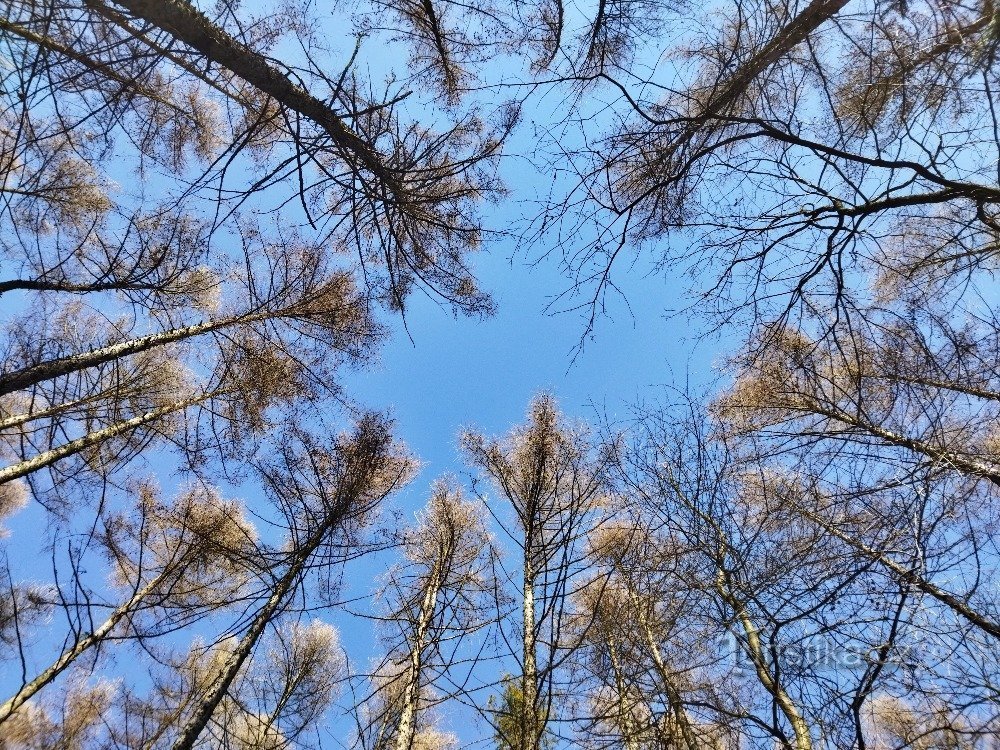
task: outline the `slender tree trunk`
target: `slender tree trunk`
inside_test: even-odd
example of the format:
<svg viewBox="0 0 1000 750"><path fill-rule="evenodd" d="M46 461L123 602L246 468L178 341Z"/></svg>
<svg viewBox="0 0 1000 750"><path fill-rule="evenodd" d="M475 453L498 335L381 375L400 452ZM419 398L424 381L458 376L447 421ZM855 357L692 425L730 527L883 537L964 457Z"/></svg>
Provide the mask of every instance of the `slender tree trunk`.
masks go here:
<svg viewBox="0 0 1000 750"><path fill-rule="evenodd" d="M725 602L732 608L747 641L748 651L759 681L768 693L772 695L778 708L790 724L795 738L795 750L812 750L812 740L808 725L798 708L780 683L773 676L767 666L767 662L758 632L744 604L733 594L724 571L720 568L716 578L716 587Z"/></svg>
<svg viewBox="0 0 1000 750"><path fill-rule="evenodd" d="M80 639L71 647L63 652L55 662L18 690L16 694L0 705L0 726L21 706L54 680L80 656L92 647L101 643L123 619L132 613L136 608L160 583L168 575L168 571L164 571L132 596L128 601L116 608L104 622L90 634Z"/></svg>
<svg viewBox="0 0 1000 750"><path fill-rule="evenodd" d="M609 652L609 657L614 676L618 700L617 699L618 720L623 739L624 750L639 750L639 746L634 717L632 711L633 707L629 701L626 686L615 639L609 633L605 639Z"/></svg>
<svg viewBox="0 0 1000 750"><path fill-rule="evenodd" d="M54 52L122 85L124 90L133 91L167 106L175 108L170 102L150 90L140 86L130 77L121 75L108 65L101 64L88 55L68 47L49 37L38 34L27 28L11 22L7 19L0 19L0 30L15 35L44 49ZM133 287L109 284L81 285L26 279L14 279L0 283L0 294L15 290L26 290L82 292L120 289Z"/></svg>
<svg viewBox="0 0 1000 750"><path fill-rule="evenodd" d="M263 320L276 315L267 311L232 316L140 337L78 354L41 362L0 376L0 396L21 390L48 380L173 343L235 325Z"/></svg>
<svg viewBox="0 0 1000 750"><path fill-rule="evenodd" d="M393 750L411 750L416 732L416 720L420 698L420 684L426 635L432 621L437 600L442 584L440 568L435 565L422 599L409 657L409 662L402 699L402 706Z"/></svg>
<svg viewBox="0 0 1000 750"><path fill-rule="evenodd" d="M520 740L522 747L517 750L539 750L542 731L538 714L538 689L535 601L534 578L535 574L527 550L531 548L526 545L523 585L523 647L522 710Z"/></svg>
<svg viewBox="0 0 1000 750"><path fill-rule="evenodd" d="M795 509L828 532L868 558L886 567L901 580L942 603L968 622L996 639L1000 639L1000 623L981 614L973 609L959 597L941 589L913 570L897 563L886 555L837 529L815 514L802 508Z"/></svg>
<svg viewBox="0 0 1000 750"><path fill-rule="evenodd" d="M699 115L704 118L721 114L746 92L755 79L806 39L821 25L830 19L847 5L848 0L813 0L804 9L781 29L763 49L748 60L723 82L719 89L715 91Z"/></svg>
<svg viewBox="0 0 1000 750"><path fill-rule="evenodd" d="M699 750L698 742L688 715L684 707L682 697L674 683L673 676L667 666L646 614L642 603L637 593L629 586L627 590L635 611L647 647L653 659L656 670L667 696L669 706L688 750Z"/></svg>
<svg viewBox="0 0 1000 750"><path fill-rule="evenodd" d="M204 394L157 408L131 419L116 423L102 429L94 431L77 439L0 470L0 484L16 479L51 465L65 458L80 452L90 447L156 421L172 414L209 399L218 394L214 393Z"/></svg>
<svg viewBox="0 0 1000 750"><path fill-rule="evenodd" d="M940 464L969 475L981 477L994 484L1000 486L1000 466L989 462L975 459L931 444L925 441L910 438L842 411L826 407L816 402L809 407L811 412L848 426L865 432L889 444L905 448L925 456Z"/></svg>
<svg viewBox="0 0 1000 750"><path fill-rule="evenodd" d="M11 430L33 421L56 415L67 410L86 403L91 400L91 396L86 398L79 399L66 402L35 411L12 415L0 419L0 432Z"/></svg>

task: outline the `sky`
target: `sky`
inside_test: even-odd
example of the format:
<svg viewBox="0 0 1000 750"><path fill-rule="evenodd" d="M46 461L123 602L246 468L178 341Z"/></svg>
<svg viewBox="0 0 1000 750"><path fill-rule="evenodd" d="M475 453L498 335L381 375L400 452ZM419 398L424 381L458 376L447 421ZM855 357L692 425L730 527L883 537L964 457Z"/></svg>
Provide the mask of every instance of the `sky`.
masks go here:
<svg viewBox="0 0 1000 750"><path fill-rule="evenodd" d="M389 409L397 421L399 434L426 464L423 474L431 477L456 468L456 437L462 426L473 426L489 434L503 433L523 419L532 396L544 391L554 394L568 415L593 421L600 414L614 420L628 418L629 406L638 399L655 397L664 387L704 383L712 376L713 348L709 343L698 345L683 316L666 316L663 303L682 294L679 282L632 272L624 282L632 314L619 298L610 316L599 319L595 336L578 349L586 322L579 313L546 311L549 301L569 283L552 260L530 269L521 257L508 262L500 250L479 264L481 282L495 294L498 312L484 321L456 317L429 300L417 300L407 319L409 338L397 320L391 340L383 348L380 361L345 378L346 392L374 408Z"/></svg>
<svg viewBox="0 0 1000 750"><path fill-rule="evenodd" d="M714 365L720 350L716 341L700 340L684 315L667 316L665 309L678 307L685 294L685 281L646 272L639 265L618 275L625 298L610 298L608 314L597 320L595 335L578 348L587 320L578 312L549 311L550 302L570 284L554 256L529 265L538 252L516 254L511 246L499 245L475 263L481 284L493 293L497 309L490 319L453 318L448 310L418 294L413 296L404 331L398 319L377 363L344 376L345 393L368 407L388 411L396 420L397 433L423 463L419 475L391 504L408 518L428 500L430 482L445 473L456 474L468 488L470 467L463 463L456 444L460 430L470 427L491 436L500 436L524 421L531 398L541 392L553 393L565 415L595 424L605 419L625 424L635 403L665 397L670 388L705 387L719 375ZM323 615L338 627L358 669L381 656L381 646L373 641L372 623L329 610ZM490 733L474 713L451 701L439 710L443 728L456 733L465 742ZM377 556L351 565L344 593L374 590L391 557ZM477 669L478 680L491 681L518 668L512 660L502 659ZM488 484L476 488L502 519L506 503L489 495ZM335 722L323 745L336 746L340 723ZM517 569L514 557L504 563Z"/></svg>
<svg viewBox="0 0 1000 750"><path fill-rule="evenodd" d="M513 197L494 206L484 206L486 227L510 231L472 261L481 286L493 294L497 313L484 320L454 317L446 307L415 291L404 320L386 315L391 333L369 366L341 372L345 395L359 405L388 413L396 419L396 433L422 463L420 475L390 505L407 520L426 502L432 481L449 472L464 480L469 469L458 456L457 437L466 426L495 437L523 422L531 398L543 391L554 395L568 417L626 427L634 404L671 397L671 390L704 391L727 376L720 363L736 339L734 334L718 339L700 337L690 318L668 312L686 307L693 279L653 270L657 248L624 249L614 279L623 296L610 295L608 310L598 318L592 336L587 335L586 311L558 312L566 304L558 298L572 282L559 263L559 252L546 237L527 247L515 244L519 228L532 218L531 194L543 194L555 177L515 156L503 159L500 167ZM367 598L347 606L340 604L311 613L338 625L355 674L363 674L384 648L375 641L373 618L353 615L351 609L378 613L378 602ZM34 504L10 521L11 537L4 550L33 576L47 582L53 576L49 557L38 553L47 517ZM557 128L563 114L560 90L553 88L532 98L519 131L506 146L513 155L538 154L534 121ZM368 556L348 564L343 598L370 597L388 566L399 559L392 552ZM168 453L152 451L128 468L136 473L156 472L167 495L181 479L174 470L176 462ZM445 727L467 739L490 732L469 722L472 713L454 703L442 710ZM112 652L106 674L125 673L142 686L144 663L132 658L133 646ZM350 741L350 719L342 715L324 735L323 747L342 747ZM512 656L484 663L478 682L489 683L515 667ZM366 64L389 69L404 59L397 48L381 46ZM67 629L59 612L41 639L57 653ZM258 510L267 506L250 481L245 487L224 488ZM0 670L0 689L20 683L19 665L12 661ZM96 561L80 578L99 589L107 573ZM420 125L432 126L430 113L424 121L417 96L401 105ZM199 631L191 628L163 642L185 648ZM305 222L293 204L280 218L282 226ZM0 317L12 317L18 297L0 299ZM486 496L495 515L503 516L503 502ZM504 80L505 70L487 70L492 80ZM507 570L517 572L517 555L510 555ZM127 191L131 175L122 174L119 181ZM203 629L214 639L217 621ZM347 424L334 412L330 424ZM396 516L386 513L384 523L394 525ZM78 521L88 526L92 519L81 513ZM557 139L550 146L574 147ZM524 89L500 90L503 97ZM40 647L31 653L44 663ZM161 187L152 180L149 193ZM260 3L248 0L250 11ZM591 112L573 113L589 119Z"/></svg>
<svg viewBox="0 0 1000 750"><path fill-rule="evenodd" d="M494 297L497 312L486 320L453 316L450 310L418 292L412 296L405 321L388 319L391 332L372 365L342 373L345 394L365 407L388 412L396 419L396 432L423 464L419 475L391 504L409 519L426 501L432 480L448 472L463 477L469 470L458 455L457 438L462 427L473 427L488 435L501 435L523 421L531 398L543 391L555 395L566 415L595 423L601 418L627 421L630 406L639 400L657 398L666 388L705 384L714 377L713 358L717 349L710 340L699 344L684 315L668 316L665 311L682 306L686 281L648 272L640 263L619 269L617 279L626 297L610 296L607 313L597 320L594 335L581 343L587 321L581 312L555 312L549 303L570 284L554 253L539 260L546 247L516 250L512 241L494 243L473 261L480 282ZM364 672L383 649L375 640L373 623L336 607L315 614L337 625L355 671ZM39 579L51 578L51 561L36 554L38 524L45 524L42 509L30 506L7 522L12 533L5 548L14 560L29 561ZM393 557L379 555L353 562L347 569L344 598L372 593ZM451 704L442 710L443 726L466 740L489 734L468 710ZM170 456L154 454L130 468L137 472L153 471L166 490L177 481ZM493 207L486 224L500 227L521 220L511 205ZM322 747L339 747L348 725L336 718L322 733ZM502 661L488 665L481 678L491 681L516 665ZM53 621L53 655L61 646L62 618ZM258 490L249 484L232 490L254 504ZM13 684L20 674L0 669L0 684ZM110 668L130 671L126 653ZM185 648L194 633L178 633L177 645ZM12 314L15 298L4 300L6 314ZM130 680L143 685L142 675L132 674ZM209 623L208 633L220 623Z"/></svg>

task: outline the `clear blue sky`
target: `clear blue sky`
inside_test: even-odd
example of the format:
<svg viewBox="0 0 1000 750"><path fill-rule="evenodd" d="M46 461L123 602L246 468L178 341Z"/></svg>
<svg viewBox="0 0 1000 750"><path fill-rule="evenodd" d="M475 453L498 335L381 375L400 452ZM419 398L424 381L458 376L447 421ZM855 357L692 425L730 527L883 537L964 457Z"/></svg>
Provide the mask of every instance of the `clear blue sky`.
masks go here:
<svg viewBox="0 0 1000 750"><path fill-rule="evenodd" d="M611 417L626 418L628 406L638 398L650 397L667 385L681 385L686 377L703 384L711 375L712 345L695 345L682 316L664 317L664 307L675 305L681 292L677 282L627 272L624 285L634 316L620 303L611 318L599 319L596 335L574 359L574 349L584 331L585 321L576 313L549 314L545 309L550 297L569 283L552 261L530 269L519 258L508 264L500 249L479 264L482 281L496 294L497 314L484 321L452 317L448 311L427 300L418 300L408 315L409 339L399 325L374 366L346 377L347 392L375 409L389 408L398 421L399 434L428 465L421 480L456 468L455 436L462 426L473 425L489 433L504 432L523 419L530 398L542 389L554 393L568 414L591 420L597 408Z"/></svg>
<svg viewBox="0 0 1000 750"><path fill-rule="evenodd" d="M375 366L346 378L347 393L373 408L388 409L397 419L397 433L425 463L423 471L395 503L408 516L426 501L430 482L444 472L468 472L457 452L456 437L461 427L472 426L488 434L501 434L523 421L530 398L543 389L555 394L566 414L595 422L599 413L610 419L627 420L630 404L663 395L664 386L705 385L712 377L712 344L690 341L683 317L664 318L663 308L677 305L681 285L661 277L645 277L637 271L622 277L634 317L620 304L612 317L599 320L596 336L573 361L573 349L584 329L584 320L575 313L551 315L544 311L551 296L568 284L553 261L528 269L521 259L509 264L499 247L479 264L481 279L496 294L497 314L486 321L453 318L447 311L427 301L417 303L407 317L412 341L398 328ZM330 611L325 615L337 625L357 669L365 670L367 660L382 652L371 640L371 624ZM490 735L487 727L474 723L476 714L452 702L439 709L443 729L456 732L463 741ZM347 578L349 592L371 591L389 559L379 556L354 563ZM476 671L482 681L496 680L505 670L516 671L514 663L492 662ZM328 742L335 743L340 722L334 722ZM515 560L506 561L516 570Z"/></svg>

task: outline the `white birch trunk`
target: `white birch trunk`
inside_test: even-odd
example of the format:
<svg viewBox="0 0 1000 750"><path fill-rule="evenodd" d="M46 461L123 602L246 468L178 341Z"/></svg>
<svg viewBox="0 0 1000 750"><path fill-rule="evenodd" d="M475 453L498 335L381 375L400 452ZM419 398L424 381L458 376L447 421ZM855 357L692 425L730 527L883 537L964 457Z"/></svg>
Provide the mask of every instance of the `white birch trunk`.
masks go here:
<svg viewBox="0 0 1000 750"><path fill-rule="evenodd" d="M535 626L535 606L534 573L528 553L526 554L523 584L523 682L522 687L523 711L520 741L524 746L517 750L540 750L541 729L538 713L538 683Z"/></svg>

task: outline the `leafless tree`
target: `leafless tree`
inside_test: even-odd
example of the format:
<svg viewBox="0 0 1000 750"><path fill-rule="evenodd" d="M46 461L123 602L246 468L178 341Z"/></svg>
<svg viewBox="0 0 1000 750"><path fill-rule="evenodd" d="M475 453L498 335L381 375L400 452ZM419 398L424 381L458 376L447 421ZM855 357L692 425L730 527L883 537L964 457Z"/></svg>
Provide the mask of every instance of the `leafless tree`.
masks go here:
<svg viewBox="0 0 1000 750"><path fill-rule="evenodd" d="M289 531L289 537L272 570L274 580L266 589L266 597L246 628L210 675L193 706L178 726L171 746L176 750L191 750L207 727L262 636L288 605L312 567L337 564L354 551L351 538L369 523L380 502L409 479L412 461L392 439L386 422L370 415L360 422L354 435L341 437L326 447L306 438L283 446L276 462L261 466L260 471L274 502L283 511Z"/></svg>
<svg viewBox="0 0 1000 750"><path fill-rule="evenodd" d="M433 702L430 692L434 687L435 675L445 675L456 663L455 651L469 636L489 622L488 598L496 588L492 580L492 541L483 524L483 508L465 497L452 479L435 482L430 500L420 514L416 527L403 531L402 542L405 562L390 572L384 595L390 610L382 617L388 631L386 637L392 648L378 672L382 682L375 697L378 709L373 711L375 723L372 747L379 749L410 750L418 745L418 733L434 728L422 720L422 715Z"/></svg>
<svg viewBox="0 0 1000 750"><path fill-rule="evenodd" d="M677 669L693 688L684 698L688 710L702 722L753 737L759 732L788 747L884 747L896 719L914 729L906 743L918 742L920 731L927 742L981 742L996 729L989 696L996 679L987 663L997 648L990 632L995 598L976 581L991 571L991 531L970 529L965 503L982 501L967 485L932 468L914 467L914 474L890 476L878 452L826 428L810 433L784 428L761 435L730 419L749 417L748 380L714 407L723 418L708 416L701 406L646 410L622 468L623 491L633 500L643 530L653 529L660 552L678 563L652 563L652 570L673 575L669 597L655 596L660 605L688 591L691 602L674 610L675 630L667 645L681 650ZM762 404L788 380L758 380ZM765 408L755 413L766 421L779 413ZM717 657L702 662L706 645Z"/></svg>
<svg viewBox="0 0 1000 750"><path fill-rule="evenodd" d="M170 506L160 500L154 487L145 485L137 487L136 520L113 518L106 523L105 544L113 563L119 587L131 592L128 598L113 608L105 620L91 632L80 637L49 666L27 682L10 698L0 705L0 726L24 704L86 653L110 640L123 638L122 627L144 630L136 620L154 615L157 622L155 630L168 630L173 611L182 610L182 621L190 622L193 610L217 609L238 600L240 590L254 572L250 566L256 541L255 529L244 519L239 504L223 501L213 489L197 488L182 495Z"/></svg>
<svg viewBox="0 0 1000 750"><path fill-rule="evenodd" d="M669 304L709 314L708 327L743 324L756 333L777 320L798 324L805 318L820 332L848 318L864 317L863 307L881 295L903 291L912 297L946 296L952 303L986 289L995 248L999 142L995 129L996 41L993 3L850 3L840 0L774 3L738 0L673 31L664 28L648 42L657 66L634 64L599 76L610 116L598 116L586 97L554 145L551 167L567 177L538 224L543 248L561 247L581 305L598 313L604 293L617 289L615 272L632 253L648 251L672 278L691 272L688 303Z"/></svg>
<svg viewBox="0 0 1000 750"><path fill-rule="evenodd" d="M554 675L564 659L562 633L569 613L568 598L586 563L585 538L607 493L607 471L611 458L610 452L596 450L584 426L567 423L559 412L552 397L543 395L533 400L526 425L514 429L505 440L487 440L484 436L470 432L461 439L469 462L480 468L513 510L513 525L506 530L521 552L521 579L518 593L521 605L521 666L519 703L523 714L514 721L516 750L539 750L551 728L547 726L554 712Z"/></svg>

